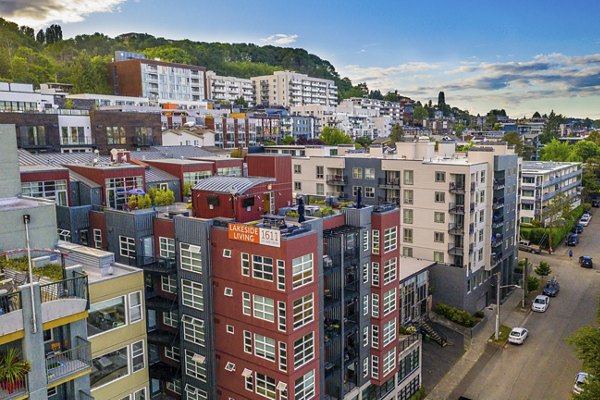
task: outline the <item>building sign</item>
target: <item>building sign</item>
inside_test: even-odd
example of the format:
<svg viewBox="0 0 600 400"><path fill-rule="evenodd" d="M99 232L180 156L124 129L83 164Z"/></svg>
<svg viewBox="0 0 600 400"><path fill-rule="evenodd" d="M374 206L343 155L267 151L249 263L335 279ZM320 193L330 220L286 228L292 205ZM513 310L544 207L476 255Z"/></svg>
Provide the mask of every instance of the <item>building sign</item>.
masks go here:
<svg viewBox="0 0 600 400"><path fill-rule="evenodd" d="M233 223L228 223L228 238L232 240L236 240L245 242L258 244L275 247L280 247L280 231L275 229L268 229L250 225Z"/></svg>

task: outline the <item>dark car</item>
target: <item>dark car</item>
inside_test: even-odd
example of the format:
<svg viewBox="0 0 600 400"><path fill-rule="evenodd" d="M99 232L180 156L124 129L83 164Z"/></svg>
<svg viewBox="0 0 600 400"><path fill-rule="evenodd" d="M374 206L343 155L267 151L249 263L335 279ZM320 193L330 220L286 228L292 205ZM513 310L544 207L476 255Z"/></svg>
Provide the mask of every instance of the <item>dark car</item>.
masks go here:
<svg viewBox="0 0 600 400"><path fill-rule="evenodd" d="M579 224L577 224L573 227L572 232L573 233L580 234L582 233L584 229L583 225Z"/></svg>
<svg viewBox="0 0 600 400"><path fill-rule="evenodd" d="M579 238L578 234L574 233L570 233L568 237L566 242L567 246L577 246L577 245L579 242Z"/></svg>
<svg viewBox="0 0 600 400"><path fill-rule="evenodd" d="M581 267L588 268L593 268L592 256L585 256L585 255L579 257L579 263Z"/></svg>
<svg viewBox="0 0 600 400"><path fill-rule="evenodd" d="M600 200L592 200L593 201L591 203L592 207L598 208L596 207L600 207Z"/></svg>
<svg viewBox="0 0 600 400"><path fill-rule="evenodd" d="M547 296L553 297L557 296L557 295L560 290L560 286L557 280L553 279L548 282L545 286L543 290L543 294Z"/></svg>

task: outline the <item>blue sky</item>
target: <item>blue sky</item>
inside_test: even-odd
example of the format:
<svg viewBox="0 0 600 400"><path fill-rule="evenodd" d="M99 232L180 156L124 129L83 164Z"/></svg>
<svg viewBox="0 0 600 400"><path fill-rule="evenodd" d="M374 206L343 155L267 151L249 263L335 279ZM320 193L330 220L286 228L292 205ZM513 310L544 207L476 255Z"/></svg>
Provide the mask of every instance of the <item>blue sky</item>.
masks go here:
<svg viewBox="0 0 600 400"><path fill-rule="evenodd" d="M0 0L0 15L8 19L39 27L55 22L61 24L65 37L98 31L113 36L127 32L144 32L168 38L206 41L267 43L302 48L332 62L341 76L349 76L355 83L365 81L370 88L385 91L397 89L400 93L421 101L436 100L439 91L444 90L448 104L467 109L474 114L487 112L492 108L504 108L512 116L530 115L535 111L548 114L551 110L571 116L600 118L600 25L597 21L600 11L600 2L595 0L455 1L327 1L220 0L216 1L186 0L32 0L8 1Z"/></svg>

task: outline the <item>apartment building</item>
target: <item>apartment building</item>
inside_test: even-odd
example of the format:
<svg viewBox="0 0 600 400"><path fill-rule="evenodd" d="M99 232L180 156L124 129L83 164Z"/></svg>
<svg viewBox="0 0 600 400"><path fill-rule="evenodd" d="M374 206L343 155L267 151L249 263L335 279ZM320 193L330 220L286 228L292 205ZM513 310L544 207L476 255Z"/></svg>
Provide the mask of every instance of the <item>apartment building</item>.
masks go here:
<svg viewBox="0 0 600 400"><path fill-rule="evenodd" d="M200 101L206 98L205 77L205 67L180 64L142 58L135 58L119 61L115 61L109 64L109 81L115 95L122 96L143 97L152 100L161 99L175 101Z"/></svg>
<svg viewBox="0 0 600 400"><path fill-rule="evenodd" d="M574 162L530 161L524 161L523 164L521 182L520 215L520 221L523 223L531 223L538 220L544 224L549 220L544 214L545 209L554 198L560 194L567 196L573 209L581 204L582 176L583 171L581 163Z"/></svg>
<svg viewBox="0 0 600 400"><path fill-rule="evenodd" d="M393 123L402 123L403 117L403 106L398 102L373 99L358 97L351 97L353 98L346 99L340 102L340 107L344 108L350 106L353 108L359 108L366 111L373 111L377 117L390 117Z"/></svg>
<svg viewBox="0 0 600 400"><path fill-rule="evenodd" d="M334 81L330 80L310 77L304 74L297 73L292 71L275 71L272 75L253 77L251 79L253 83L256 96L256 104L261 105L275 105L287 107L313 104L317 104L325 106L333 106L337 105L337 88Z"/></svg>
<svg viewBox="0 0 600 400"><path fill-rule="evenodd" d="M519 158L504 144L490 144L469 150L468 156L455 154L453 142L440 142L438 153L427 137L415 142L398 142L395 154L384 154L382 147L372 146L369 153L356 153L340 147L337 157L319 153L318 149L305 149L305 155L293 158L294 194L306 194L332 198L331 201L355 199L360 191L365 204L396 204L402 207L402 234L400 243L402 255L434 261L439 264L432 269L431 281L440 290L436 300L472 311L480 310L492 301L495 295L491 289L491 275L501 267L505 282L512 282L512 265L514 261L517 222L516 217L520 167Z"/></svg>
<svg viewBox="0 0 600 400"><path fill-rule="evenodd" d="M255 97L254 86L252 80L243 78L219 76L214 71L207 71L206 76L207 98L211 100L232 103L241 98L250 106L254 105Z"/></svg>
<svg viewBox="0 0 600 400"><path fill-rule="evenodd" d="M336 127L336 118L335 113L336 109L336 105L328 106L324 106L316 104L306 104L308 105L292 106L289 107L291 115L308 116L314 118L315 124L315 136L318 136L324 127L329 126Z"/></svg>

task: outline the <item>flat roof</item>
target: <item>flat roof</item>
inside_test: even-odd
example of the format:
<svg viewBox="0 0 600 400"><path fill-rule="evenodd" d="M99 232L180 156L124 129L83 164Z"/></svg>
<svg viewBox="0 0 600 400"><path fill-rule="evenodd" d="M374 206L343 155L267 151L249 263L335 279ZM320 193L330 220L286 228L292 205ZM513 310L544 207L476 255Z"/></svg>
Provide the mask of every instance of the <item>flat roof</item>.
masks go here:
<svg viewBox="0 0 600 400"><path fill-rule="evenodd" d="M21 173L22 172L42 172L59 171L63 171L68 172L69 170L68 169L61 166L45 165L21 165L19 168Z"/></svg>
<svg viewBox="0 0 600 400"><path fill-rule="evenodd" d="M399 281L402 281L406 279L427 269L437 262L415 258L410 257L400 256L399 265Z"/></svg>
<svg viewBox="0 0 600 400"><path fill-rule="evenodd" d="M49 200L40 198L22 197L11 197L9 198L0 198L0 212L21 209L40 207L54 206L55 204L54 200Z"/></svg>
<svg viewBox="0 0 600 400"><path fill-rule="evenodd" d="M87 265L82 265L83 271L87 274L88 278L88 282L91 284L120 277L122 276L140 272L143 271L142 269L121 264L117 263L113 263L111 266L111 275L102 275L100 268L95 267Z"/></svg>
<svg viewBox="0 0 600 400"><path fill-rule="evenodd" d="M194 159L182 159L172 158L168 158L166 159L148 160L144 160L150 163L162 163L166 164L189 165L198 165L205 164L212 165L213 163L209 161L206 161Z"/></svg>
<svg viewBox="0 0 600 400"><path fill-rule="evenodd" d="M545 172L549 172L575 166L581 165L583 163L575 162L565 162L543 161L523 161L522 166L522 172L525 173Z"/></svg>

